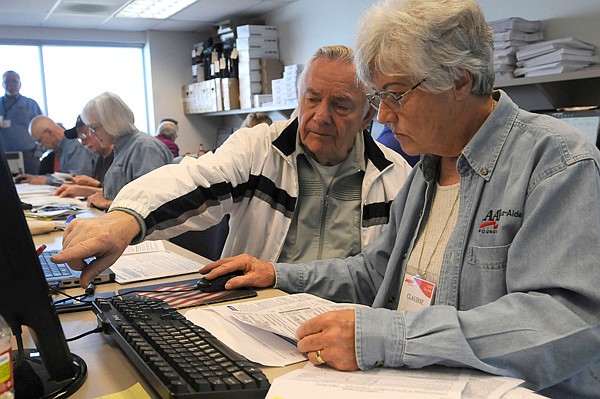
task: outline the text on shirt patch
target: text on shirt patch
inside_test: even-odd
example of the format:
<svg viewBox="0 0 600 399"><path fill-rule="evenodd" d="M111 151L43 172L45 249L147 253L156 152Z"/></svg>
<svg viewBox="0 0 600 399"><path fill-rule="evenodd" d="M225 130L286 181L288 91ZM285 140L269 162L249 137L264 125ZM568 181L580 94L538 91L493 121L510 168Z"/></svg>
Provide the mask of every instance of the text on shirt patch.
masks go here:
<svg viewBox="0 0 600 399"><path fill-rule="evenodd" d="M500 221L501 217L513 217L522 218L522 212L517 210L506 210L499 209L497 210L490 210L482 220L482 222L479 227L479 233L486 234L497 234L498 230L500 226Z"/></svg>

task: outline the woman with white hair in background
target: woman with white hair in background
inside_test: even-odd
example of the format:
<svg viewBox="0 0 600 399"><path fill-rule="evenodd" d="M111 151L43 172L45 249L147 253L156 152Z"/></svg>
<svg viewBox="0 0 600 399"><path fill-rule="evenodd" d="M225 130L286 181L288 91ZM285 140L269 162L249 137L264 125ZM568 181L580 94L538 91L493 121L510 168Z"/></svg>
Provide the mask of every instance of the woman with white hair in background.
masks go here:
<svg viewBox="0 0 600 399"><path fill-rule="evenodd" d="M134 113L119 96L113 93L105 92L89 101L84 107L81 115L91 134L95 135L103 148L113 145L114 159L109 169L105 175L102 193L97 193L88 197L88 206L92 206L102 209L108 209L114 198L121 188L135 179L161 166L171 163L173 157L167 146L155 139L151 136L140 131L134 125Z"/></svg>
<svg viewBox="0 0 600 399"><path fill-rule="evenodd" d="M173 159L174 158L179 156L179 148L175 141L178 135L178 126L173 122L164 120L159 123L155 133L155 137L160 141L166 145L173 155Z"/></svg>

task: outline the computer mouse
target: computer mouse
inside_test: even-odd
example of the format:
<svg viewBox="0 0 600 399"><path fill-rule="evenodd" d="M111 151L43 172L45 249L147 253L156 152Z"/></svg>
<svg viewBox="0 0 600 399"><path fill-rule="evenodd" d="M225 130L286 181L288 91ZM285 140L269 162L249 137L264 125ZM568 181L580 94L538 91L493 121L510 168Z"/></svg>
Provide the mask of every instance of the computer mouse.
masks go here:
<svg viewBox="0 0 600 399"><path fill-rule="evenodd" d="M228 280L234 277L244 275L243 271L239 270L228 273L210 280L203 277L199 280L196 285L196 289L197 289L203 292L214 292L221 291L225 290L225 285Z"/></svg>
<svg viewBox="0 0 600 399"><path fill-rule="evenodd" d="M14 180L15 184L19 184L26 180L27 178L24 176L18 176L14 178Z"/></svg>

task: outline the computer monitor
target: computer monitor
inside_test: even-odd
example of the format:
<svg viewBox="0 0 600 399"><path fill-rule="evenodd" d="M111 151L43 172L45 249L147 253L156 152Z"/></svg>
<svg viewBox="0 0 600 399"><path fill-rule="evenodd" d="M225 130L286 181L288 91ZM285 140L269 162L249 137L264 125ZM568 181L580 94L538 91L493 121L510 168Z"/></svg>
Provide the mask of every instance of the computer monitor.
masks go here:
<svg viewBox="0 0 600 399"><path fill-rule="evenodd" d="M7 159L10 170L12 175L14 176L25 173L24 170L24 162L23 153L19 151L13 152L6 152Z"/></svg>
<svg viewBox="0 0 600 399"><path fill-rule="evenodd" d="M542 112L571 124L583 131L588 139L600 149L600 144L598 135L600 128L600 109L596 108L595 109L575 110L568 110L552 111Z"/></svg>
<svg viewBox="0 0 600 399"><path fill-rule="evenodd" d="M0 313L7 321L16 337L21 335L21 327L26 325L37 348L13 352L13 363L15 367L15 388L17 397L55 397L57 393L63 397L75 391L85 380L87 368L83 360L70 352L45 278L25 218L7 161L7 157L0 143L0 216L2 220L0 231Z"/></svg>

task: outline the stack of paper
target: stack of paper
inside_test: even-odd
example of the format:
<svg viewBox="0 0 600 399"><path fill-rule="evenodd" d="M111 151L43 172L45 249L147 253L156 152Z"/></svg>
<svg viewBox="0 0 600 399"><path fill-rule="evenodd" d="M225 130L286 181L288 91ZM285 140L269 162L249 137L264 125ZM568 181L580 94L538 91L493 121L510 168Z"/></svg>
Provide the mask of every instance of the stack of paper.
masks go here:
<svg viewBox="0 0 600 399"><path fill-rule="evenodd" d="M513 73L516 68L516 52L522 47L541 41L543 38L543 25L542 21L530 21L516 17L493 21L488 23L494 32L494 67L496 75L496 79L509 79L514 77Z"/></svg>
<svg viewBox="0 0 600 399"><path fill-rule="evenodd" d="M541 42L522 47L516 53L517 62L516 64L518 68L514 71L515 76L523 76L527 77L560 73L568 72L581 69L595 65L600 64L600 57L594 54L595 46L570 37L567 37L554 40Z"/></svg>

